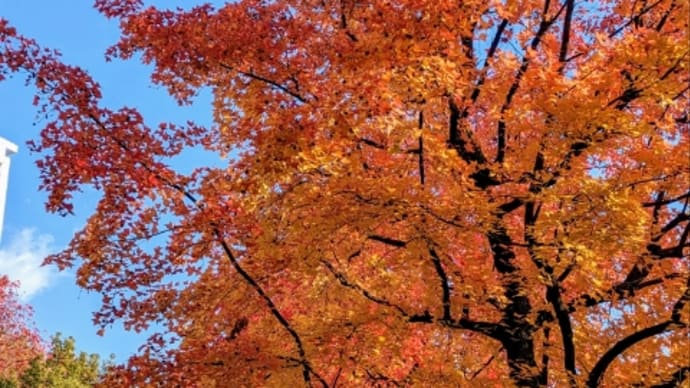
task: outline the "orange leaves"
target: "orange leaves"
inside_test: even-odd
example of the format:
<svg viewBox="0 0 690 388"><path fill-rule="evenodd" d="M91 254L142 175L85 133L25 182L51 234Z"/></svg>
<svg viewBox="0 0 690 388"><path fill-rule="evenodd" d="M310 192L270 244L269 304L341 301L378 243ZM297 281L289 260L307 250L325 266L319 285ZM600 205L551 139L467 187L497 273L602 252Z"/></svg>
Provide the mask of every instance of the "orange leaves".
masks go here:
<svg viewBox="0 0 690 388"><path fill-rule="evenodd" d="M44 350L38 331L32 325L31 318L32 312L30 307L19 302L17 292L18 285L10 280L4 275L0 275L0 378L14 379L21 375L35 357L41 356Z"/></svg>
<svg viewBox="0 0 690 388"><path fill-rule="evenodd" d="M670 340L687 334L686 316L679 312L687 293L689 237L687 147L687 62L685 6L663 0L646 6L634 1L602 2L594 5L566 2L438 2L417 0L385 2L244 2L174 11L141 7L138 1L98 1L97 5L106 16L120 18L124 37L108 54L126 59L138 54L155 68L151 79L184 104L201 88L213 89L214 127L166 123L152 129L135 109L102 109L98 85L80 70L62 65L50 55L41 63L33 42L19 38L3 23L0 36L15 43L0 50L0 66L37 73L43 108L56 114L32 148L45 156L39 163L51 211L71 212L72 193L89 184L102 195L94 215L65 251L48 259L62 267L78 264L79 284L107 295L96 324L108 325L120 319L135 331L161 321L174 341L153 336L140 355L112 374L113 384L249 385L400 385L523 386L574 385L602 377L606 384L659 383L665 376L642 375L639 365L663 359L658 371L671 375L681 357ZM212 165L187 174L173 169L184 149L199 147L219 154L227 165Z"/></svg>

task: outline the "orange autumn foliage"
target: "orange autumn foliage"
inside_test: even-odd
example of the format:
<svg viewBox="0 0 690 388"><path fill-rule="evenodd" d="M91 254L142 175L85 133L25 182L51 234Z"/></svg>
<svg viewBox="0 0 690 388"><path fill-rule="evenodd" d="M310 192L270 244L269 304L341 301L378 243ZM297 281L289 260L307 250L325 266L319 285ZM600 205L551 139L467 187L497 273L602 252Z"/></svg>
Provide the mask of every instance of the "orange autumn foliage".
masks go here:
<svg viewBox="0 0 690 388"><path fill-rule="evenodd" d="M44 350L39 334L30 321L32 313L29 306L21 303L18 299L17 290L17 283L10 281L8 277L0 274L0 384L6 381L12 381L24 372L34 358L42 355Z"/></svg>
<svg viewBox="0 0 690 388"><path fill-rule="evenodd" d="M52 118L31 148L43 156L39 163L50 211L70 214L74 192L89 185L102 195L96 210L65 251L47 259L62 268L78 266L78 285L103 294L103 306L94 318L102 328L118 321L137 331L155 322L163 327L126 365L111 369L106 386L527 386L657 386L680 384L690 374L690 167L688 1L550 1L241 1L216 8L209 5L174 11L142 6L138 0L97 0L96 7L107 17L119 19L123 37L107 54L112 58L139 58L154 66L152 80L185 105L204 87L213 91L213 126L165 123L150 127L134 108L103 108L98 84L80 69L68 66L0 23L0 70L28 72L38 90L37 106ZM201 149L221 155L223 162L184 174L171 167L185 149Z"/></svg>

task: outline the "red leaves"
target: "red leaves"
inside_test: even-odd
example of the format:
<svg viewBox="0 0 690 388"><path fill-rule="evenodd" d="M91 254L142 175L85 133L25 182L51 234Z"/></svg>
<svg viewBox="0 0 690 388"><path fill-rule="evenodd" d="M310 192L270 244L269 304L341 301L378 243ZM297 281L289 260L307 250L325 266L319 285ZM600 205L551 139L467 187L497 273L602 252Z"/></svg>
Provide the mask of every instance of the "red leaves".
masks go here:
<svg viewBox="0 0 690 388"><path fill-rule="evenodd" d="M139 0L96 0L94 6L98 10L104 15L109 18L125 18L132 15L140 9L143 5L143 1Z"/></svg>
<svg viewBox="0 0 690 388"><path fill-rule="evenodd" d="M670 311L687 299L688 195L686 99L687 50L674 42L687 42L687 30L680 21L688 6L665 0L640 10L639 2L602 3L597 11L580 6L562 23L564 6L541 2L457 4L419 1L315 3L252 1L174 11L142 7L139 1L97 1L105 16L120 18L124 38L108 53L126 59L138 54L155 68L151 78L184 104L203 87L214 90L214 126L165 124L150 127L134 108L102 108L98 84L77 68L66 66L5 26L0 64L5 71L25 70L32 74L44 109L52 118L32 147L44 157L38 162L51 211L70 213L73 193L88 184L101 194L97 209L66 250L48 259L63 268L78 263L78 283L107 296L95 318L100 327L121 320L132 330L143 330L153 321L165 324L177 347L155 335L127 367L112 370L112 385L218 385L400 385L527 386L577 384L605 375L611 385L648 384L640 368L648 363L668 374L680 366L681 352L671 339L687 335L686 315ZM185 174L172 168L187 148L218 152L221 162ZM632 341L648 338L644 327L663 328L664 334L630 348L631 357L619 357Z"/></svg>

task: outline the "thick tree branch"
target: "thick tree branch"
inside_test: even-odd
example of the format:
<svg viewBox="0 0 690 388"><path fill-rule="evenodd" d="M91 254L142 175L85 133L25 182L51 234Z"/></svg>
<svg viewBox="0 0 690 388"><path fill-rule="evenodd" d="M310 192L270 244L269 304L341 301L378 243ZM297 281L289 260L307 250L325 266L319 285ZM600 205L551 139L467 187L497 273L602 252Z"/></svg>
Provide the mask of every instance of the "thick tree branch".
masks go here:
<svg viewBox="0 0 690 388"><path fill-rule="evenodd" d="M457 151L459 156L468 163L474 161L483 164L486 160L479 145L474 139L471 131L467 130L461 134L459 130L460 122L465 119L468 115L469 106L465 106L461 111L453 100L452 94L449 98L449 110L450 114L449 123L449 144ZM481 68L486 68L490 59L494 56L508 23L508 19L503 19L497 28L491 43L484 62ZM476 84L470 96L470 105L474 104L477 100L481 91L481 87L485 81L485 72L483 72ZM472 150L468 150L462 135L466 137L471 146Z"/></svg>
<svg viewBox="0 0 690 388"><path fill-rule="evenodd" d="M499 324L486 322L476 321L464 317L459 320L447 322L440 322L445 326L458 329L464 329L480 333L502 342L506 339L509 334L504 327Z"/></svg>
<svg viewBox="0 0 690 388"><path fill-rule="evenodd" d="M620 340L603 355L591 370L587 382L587 386L593 388L598 386L608 366L621 354L627 349L636 344L646 339L666 332L678 328L685 328L689 325L681 321L681 315L690 301L690 278L688 278L684 292L672 308L671 319L653 326L638 331Z"/></svg>
<svg viewBox="0 0 690 388"><path fill-rule="evenodd" d="M648 272L644 272L637 276L628 275L632 280L626 280L613 286L609 289L596 296L585 294L574 300L568 304L568 312L574 312L579 306L590 307L609 301L615 298L622 299L628 298L635 295L636 292L646 288L658 285L663 285L668 280L680 278L685 276L678 273L670 273L658 278L644 280Z"/></svg>
<svg viewBox="0 0 690 388"><path fill-rule="evenodd" d="M565 369L568 373L571 386L576 386L574 376L578 374L575 361L575 353L574 334L570 317L567 307L563 302L560 296L560 288L559 284L554 282L554 284L548 286L546 295L547 299L552 306L556 315L556 319L560 329L563 346L564 358L563 362Z"/></svg>
<svg viewBox="0 0 690 388"><path fill-rule="evenodd" d="M564 21L562 34L561 45L559 54L559 58L560 62L565 62L567 57L569 40L570 40L571 24L572 17L575 6L574 0L566 0L566 5Z"/></svg>
<svg viewBox="0 0 690 388"><path fill-rule="evenodd" d="M539 373L524 373L528 369L536 368L536 362L534 354L533 326L527 318L532 309L529 299L523 292L524 280L520 276L514 262L515 254L511 249L512 241L507 231L503 225L499 214L492 230L488 232L487 236L494 260L494 266L501 276L504 289L504 295L508 302L504 309L501 324L507 329L501 339L507 355L511 378L520 386L535 387L539 385Z"/></svg>
<svg viewBox="0 0 690 388"><path fill-rule="evenodd" d="M652 326L638 331L624 338L618 342L603 355L591 370L586 385L590 388L594 388L598 387L606 370L615 359L626 350L636 344L644 340L663 333L670 329L677 327L682 327L683 325L670 320Z"/></svg>
<svg viewBox="0 0 690 388"><path fill-rule="evenodd" d="M610 300L615 297L622 299L634 296L636 292L644 288L661 284L666 280L678 278L683 276L677 273L671 273L655 279L646 280L651 270L650 259L662 260L668 258L683 258L683 249L687 247L686 242L690 234L690 222L686 225L675 246L663 248L656 243L665 234L690 218L688 214L680 213L661 228L659 233L653 236L646 248L647 252L639 258L637 263L632 267L623 281L613 286L608 290L594 296L587 293L570 303L568 311L573 311L579 306L590 307ZM663 201L663 194L659 193L654 203L653 220L655 225L660 206L669 204L674 202Z"/></svg>
<svg viewBox="0 0 690 388"><path fill-rule="evenodd" d="M525 213L524 218L525 228L524 237L528 245L528 251L531 259L541 274L547 281L546 298L553 308L560 331L562 340L564 355L564 366L569 378L569 382L572 387L577 385L574 379L577 373L575 361L575 352L574 335L569 311L562 299L560 293L561 289L560 284L554 276L554 270L539 257L536 249L539 244L532 231L537 220L538 214L532 201L525 203ZM541 171L543 167L543 157L537 155L533 170L535 174ZM534 184L530 184L530 191L532 191Z"/></svg>
<svg viewBox="0 0 690 388"><path fill-rule="evenodd" d="M487 57L484 63L483 67L486 67L488 65L488 61L492 58L496 51L501 40L503 34L508 24L508 19L503 19L497 28L496 33L495 33L487 53ZM478 96L479 91L477 88L475 89L477 96L474 95L474 90L472 96L473 103Z"/></svg>
<svg viewBox="0 0 690 388"><path fill-rule="evenodd" d="M556 321L559 326L563 346L564 358L564 367L569 376L569 381L571 386L577 386L574 378L577 374L575 354L574 334L567 305L562 301L560 293L560 285L549 272L549 270L544 267L543 263L537 265L541 271L546 272L546 278L550 279L550 283L547 287L546 298L551 305L556 316ZM536 260L535 263L540 263L540 260Z"/></svg>
<svg viewBox="0 0 690 388"><path fill-rule="evenodd" d="M690 214L686 213L678 213L676 216L660 229L660 231L657 235L652 238L652 241L658 241L662 236L670 231L683 222L690 220Z"/></svg>
<svg viewBox="0 0 690 388"><path fill-rule="evenodd" d="M658 199L654 201L650 202L646 202L642 203L642 206L647 207L654 207L671 204L687 198L690 198L690 191L688 191L688 192L673 198L662 200L664 199Z"/></svg>

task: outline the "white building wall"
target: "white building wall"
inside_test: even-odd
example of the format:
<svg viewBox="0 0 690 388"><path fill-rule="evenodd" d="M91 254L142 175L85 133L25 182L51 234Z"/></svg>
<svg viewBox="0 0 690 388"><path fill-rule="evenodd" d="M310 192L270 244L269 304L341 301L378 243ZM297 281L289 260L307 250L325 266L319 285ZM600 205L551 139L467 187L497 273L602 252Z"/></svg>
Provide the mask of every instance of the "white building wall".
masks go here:
<svg viewBox="0 0 690 388"><path fill-rule="evenodd" d="M10 167L10 156L18 151L17 146L3 138L0 137L0 240L1 242L4 217L4 213L5 209Z"/></svg>

